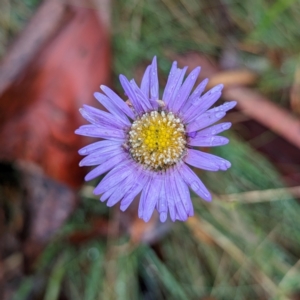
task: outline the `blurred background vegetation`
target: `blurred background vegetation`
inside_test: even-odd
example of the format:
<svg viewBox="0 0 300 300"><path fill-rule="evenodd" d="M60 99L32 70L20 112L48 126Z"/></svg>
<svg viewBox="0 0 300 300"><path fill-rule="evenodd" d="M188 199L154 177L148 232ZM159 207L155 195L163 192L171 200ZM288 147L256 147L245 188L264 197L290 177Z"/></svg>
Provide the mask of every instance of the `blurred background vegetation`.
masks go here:
<svg viewBox="0 0 300 300"><path fill-rule="evenodd" d="M286 187L299 185L300 166L296 156L289 157L289 149L297 154L299 150L274 134L267 128L236 110L227 117L235 124L227 135L232 142L224 147L206 150L232 161L232 167L226 172L211 173L199 172L201 178L214 195L213 203L205 203L193 194L196 216L185 223L172 223L160 224L155 217L148 225L137 219L134 210L125 215L117 209L109 209L92 196L92 183L85 184L79 191L80 201L75 211L45 248L30 272L26 272L8 282L15 287L10 300L37 299L55 300L60 299L84 300L105 299L199 299L238 300L261 299L300 299L300 211L299 202ZM213 63L218 70L248 70L257 76L250 88L261 93L280 108L287 110L297 118L298 98L291 104L291 89L295 86L300 46L300 2L295 0L256 0L252 1L230 0L179 0L116 0L111 2L112 81L115 89L122 94L117 75L121 73L132 77L139 77L140 72L154 55L158 56L161 87L165 81L174 57L187 59L196 53ZM0 0L0 57L4 57L9 45L20 32L40 4L38 0L15 1ZM278 160L284 158L292 170L288 172L279 166ZM14 258L12 253L4 259ZM267 146L272 142L272 152Z"/></svg>

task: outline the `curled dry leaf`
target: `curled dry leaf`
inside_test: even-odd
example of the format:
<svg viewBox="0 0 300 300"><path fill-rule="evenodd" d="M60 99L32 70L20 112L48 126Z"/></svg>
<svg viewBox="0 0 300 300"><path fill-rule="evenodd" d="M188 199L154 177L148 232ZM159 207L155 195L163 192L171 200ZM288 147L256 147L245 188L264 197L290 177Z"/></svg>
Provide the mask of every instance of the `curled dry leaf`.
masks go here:
<svg viewBox="0 0 300 300"><path fill-rule="evenodd" d="M0 159L10 161L20 159L37 163L50 177L74 187L78 187L81 183L86 170L78 168L79 156L76 151L85 143L82 137L75 135L74 130L84 122L78 113L78 109L85 103L94 102L92 95L94 91L98 89L99 82L107 83L109 78L110 60L109 38L106 27L102 24L98 17L97 10L78 5L72 6L63 1L49 0L44 2L25 30L5 58L0 68L0 110L3 112L0 117Z"/></svg>

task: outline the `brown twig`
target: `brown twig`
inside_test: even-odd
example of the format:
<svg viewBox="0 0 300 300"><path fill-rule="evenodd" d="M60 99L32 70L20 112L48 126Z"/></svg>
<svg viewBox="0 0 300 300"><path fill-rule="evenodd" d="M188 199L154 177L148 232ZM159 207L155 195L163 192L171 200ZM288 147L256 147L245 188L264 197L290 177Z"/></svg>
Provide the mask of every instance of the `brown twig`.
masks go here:
<svg viewBox="0 0 300 300"><path fill-rule="evenodd" d="M298 198L300 197L300 185L295 187L280 188L274 189L260 190L247 192L239 193L224 195L217 196L218 199L222 201L229 202L248 203L266 202L273 201L277 201L287 199L291 199L291 196Z"/></svg>

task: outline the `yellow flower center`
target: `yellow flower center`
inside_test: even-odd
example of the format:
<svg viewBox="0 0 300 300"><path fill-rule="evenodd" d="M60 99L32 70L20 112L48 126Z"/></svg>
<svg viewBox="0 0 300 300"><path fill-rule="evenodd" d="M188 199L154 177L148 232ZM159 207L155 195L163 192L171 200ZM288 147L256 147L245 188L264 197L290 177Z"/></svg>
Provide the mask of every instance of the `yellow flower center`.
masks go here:
<svg viewBox="0 0 300 300"><path fill-rule="evenodd" d="M167 113L163 111L159 112L155 110L150 113L146 113L134 122L129 132L129 150L134 160L153 170L159 171L165 169L179 161L183 155L185 151L186 140L184 127L180 119L176 117L171 112Z"/></svg>

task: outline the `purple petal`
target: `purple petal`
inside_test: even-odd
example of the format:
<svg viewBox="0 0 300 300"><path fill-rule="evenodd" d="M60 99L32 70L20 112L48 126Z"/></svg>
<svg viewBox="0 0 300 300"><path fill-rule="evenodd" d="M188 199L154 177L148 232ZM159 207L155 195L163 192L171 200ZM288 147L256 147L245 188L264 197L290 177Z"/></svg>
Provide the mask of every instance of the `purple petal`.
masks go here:
<svg viewBox="0 0 300 300"><path fill-rule="evenodd" d="M189 164L198 168L210 171L226 170L231 166L230 162L224 159L214 155L196 150L192 149L188 149L188 154L184 157L184 161Z"/></svg>
<svg viewBox="0 0 300 300"><path fill-rule="evenodd" d="M187 109L191 106L191 104L199 99L201 95L205 89L207 84L209 80L208 79L204 79L195 89L184 105L181 110L184 114L185 113Z"/></svg>
<svg viewBox="0 0 300 300"><path fill-rule="evenodd" d="M124 141L126 137L126 133L124 131L116 129L108 129L104 127L97 127L94 125L83 125L75 131L76 134L85 136L101 138L119 141Z"/></svg>
<svg viewBox="0 0 300 300"><path fill-rule="evenodd" d="M165 176L163 176L163 182L161 188L161 190L157 204L157 209L160 215L160 220L161 222L165 222L167 218L168 209L167 200L166 189L165 187L166 183Z"/></svg>
<svg viewBox="0 0 300 300"><path fill-rule="evenodd" d="M124 211L127 209L134 199L140 192L148 182L149 178L150 177L142 175L138 177L138 181L137 179L134 184L124 197L121 202L120 208L123 212Z"/></svg>
<svg viewBox="0 0 300 300"><path fill-rule="evenodd" d="M88 121L96 126L102 127L101 126L113 128L122 129L126 126L120 121L115 119L113 115L111 114L97 109L86 105L84 105L84 108L79 109L80 112L83 117Z"/></svg>
<svg viewBox="0 0 300 300"><path fill-rule="evenodd" d="M157 64L157 60L155 55L152 61L150 77L150 99L154 102L159 99L159 85L158 81Z"/></svg>
<svg viewBox="0 0 300 300"><path fill-rule="evenodd" d="M94 92L94 97L112 114L121 122L125 125L129 126L130 124L130 123L123 111L117 106L116 106L114 102L109 99L108 97L98 92L96 92L95 94Z"/></svg>
<svg viewBox="0 0 300 300"><path fill-rule="evenodd" d="M123 144L119 141L103 140L104 141L99 141L88 145L80 149L78 152L81 155L88 155L103 148L110 147L108 146L113 146L118 147L122 145Z"/></svg>
<svg viewBox="0 0 300 300"><path fill-rule="evenodd" d="M165 177L165 191L167 199L167 202L171 220L174 222L176 219L176 215L175 200L175 193L176 193L174 185L175 181L174 176L174 172L173 168L170 168L166 170Z"/></svg>
<svg viewBox="0 0 300 300"><path fill-rule="evenodd" d="M115 187L113 187L109 190L108 190L104 193L101 195L100 200L102 202L104 202L114 195L116 193L118 196L119 194L119 186L113 186ZM119 183L120 186L121 183L123 182Z"/></svg>
<svg viewBox="0 0 300 300"><path fill-rule="evenodd" d="M187 69L187 67L182 68L184 69L180 69L178 68L174 73L174 75L171 80L169 86L168 84L168 89L165 90L164 96L165 98L163 99L166 104L167 108L173 102L174 102L176 95L182 84L183 79Z"/></svg>
<svg viewBox="0 0 300 300"><path fill-rule="evenodd" d="M132 173L129 176L119 183L118 187L108 200L107 205L108 207L112 207L113 206L123 198L124 196L130 189L134 183L134 182L136 178Z"/></svg>
<svg viewBox="0 0 300 300"><path fill-rule="evenodd" d="M142 79L141 84L141 90L147 98L148 99L149 99L149 95L150 81L150 72L151 66L149 66L147 67Z"/></svg>
<svg viewBox="0 0 300 300"><path fill-rule="evenodd" d="M148 202L149 196L150 195L154 196L153 195L153 193L151 193L151 185L153 180L153 176L149 176L149 180L147 180L147 182L142 192L140 199L138 210L138 216L139 218L143 218L144 211L146 203L147 200Z"/></svg>
<svg viewBox="0 0 300 300"><path fill-rule="evenodd" d="M205 137L196 135L194 138L189 139L188 145L202 147L210 147L219 146L223 145L228 144L229 140L228 138L220 136L211 136Z"/></svg>
<svg viewBox="0 0 300 300"><path fill-rule="evenodd" d="M217 107L211 108L213 109L208 110L208 112L226 112L234 107L238 103L235 101L229 101L231 102L227 102Z"/></svg>
<svg viewBox="0 0 300 300"><path fill-rule="evenodd" d="M212 160L208 159L205 159L202 155L201 156L202 152L196 150L190 149L188 150L188 154L185 156L184 161L189 164L198 168L210 171L218 171L219 169L218 165Z"/></svg>
<svg viewBox="0 0 300 300"><path fill-rule="evenodd" d="M117 185L120 182L125 178L135 171L135 169L130 162L130 161L125 160L127 161L123 162L109 171L106 175L97 186L94 190L95 195L96 194L101 194Z"/></svg>
<svg viewBox="0 0 300 300"><path fill-rule="evenodd" d="M177 175L176 186L177 190L182 204L188 216L192 216L194 213L193 205L191 201L190 194L188 187L181 177L179 172L177 168L176 171Z"/></svg>
<svg viewBox="0 0 300 300"><path fill-rule="evenodd" d="M221 84L216 86L210 90L206 93L197 101L192 102L190 107L185 113L183 117L186 123L189 123L198 117L210 107L220 98L221 94L221 90L223 89L223 85Z"/></svg>
<svg viewBox="0 0 300 300"><path fill-rule="evenodd" d="M197 136L209 136L218 134L224 131L229 129L231 127L231 123L229 122L224 122L210 127L202 130L197 133Z"/></svg>
<svg viewBox="0 0 300 300"><path fill-rule="evenodd" d="M121 75L119 76L120 82L125 92L132 104L137 113L140 115L144 112L142 107L137 96L128 80L124 75Z"/></svg>
<svg viewBox="0 0 300 300"><path fill-rule="evenodd" d="M184 163L182 163L178 168L178 170L181 176L187 185L198 195L202 198L207 201L211 201L212 198L210 193L196 174Z"/></svg>
<svg viewBox="0 0 300 300"><path fill-rule="evenodd" d="M97 177L108 171L114 167L121 162L128 159L128 154L127 154L124 152L106 161L102 164L97 167L91 171L85 176L85 180L88 181Z"/></svg>
<svg viewBox="0 0 300 300"><path fill-rule="evenodd" d="M101 195L100 200L102 202L106 201L115 191L117 188L117 186L114 186L114 187L108 190L104 193Z"/></svg>
<svg viewBox="0 0 300 300"><path fill-rule="evenodd" d="M142 217L145 222L149 221L152 215L160 194L162 183L163 185L163 179L161 175L159 174L154 174L151 184L150 191L144 201L144 210L142 214Z"/></svg>
<svg viewBox="0 0 300 300"><path fill-rule="evenodd" d="M80 161L79 166L91 166L98 165L109 159L114 156L121 154L123 151L124 153L124 149L121 147L110 146L102 149L87 156Z"/></svg>
<svg viewBox="0 0 300 300"><path fill-rule="evenodd" d="M167 83L165 87L162 99L166 104L169 102L169 99L171 92L170 90L174 83L173 83L175 79L175 75L177 71L177 63L178 62L174 61L171 68L168 78Z"/></svg>
<svg viewBox="0 0 300 300"><path fill-rule="evenodd" d="M173 176L172 174L173 188L171 189L172 201L172 205L174 205L175 211L175 216L174 213L172 218L171 216L172 221L176 221L176 215L178 215L180 220L183 221L187 220L188 216L185 208L182 201L181 197L186 197L185 191L183 189L182 191L182 186L178 187L178 185L180 185L181 178L179 177L178 176L174 169L172 170Z"/></svg>
<svg viewBox="0 0 300 300"><path fill-rule="evenodd" d="M175 203L176 211L176 219L177 219L181 221L185 221L189 218L188 217L187 213L182 203L181 202L177 202ZM177 196L178 197L179 197L178 193Z"/></svg>
<svg viewBox="0 0 300 300"><path fill-rule="evenodd" d="M149 100L139 88L138 86L133 79L130 82L138 99L138 100L141 105L143 109L143 112L147 112L151 110L152 108L152 106Z"/></svg>
<svg viewBox="0 0 300 300"><path fill-rule="evenodd" d="M160 220L163 224L166 220L167 218L167 212L161 212L160 215Z"/></svg>
<svg viewBox="0 0 300 300"><path fill-rule="evenodd" d="M106 86L102 85L100 87L105 94L110 98L117 107L123 111L126 115L132 119L135 119L134 113L133 112L128 106L116 93Z"/></svg>
<svg viewBox="0 0 300 300"><path fill-rule="evenodd" d="M197 67L190 73L179 90L173 103L170 103L170 109L171 109L173 113L177 113L178 111L182 106L188 98L195 83L200 72L201 68L199 67Z"/></svg>
<svg viewBox="0 0 300 300"><path fill-rule="evenodd" d="M209 126L223 118L226 114L226 112L215 112L211 111L211 112L208 111L203 114L199 116L200 117L194 120L194 121L187 125L186 130L186 132L192 132L197 131L201 129L205 128Z"/></svg>

